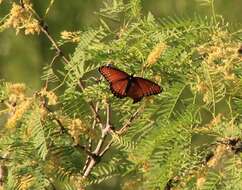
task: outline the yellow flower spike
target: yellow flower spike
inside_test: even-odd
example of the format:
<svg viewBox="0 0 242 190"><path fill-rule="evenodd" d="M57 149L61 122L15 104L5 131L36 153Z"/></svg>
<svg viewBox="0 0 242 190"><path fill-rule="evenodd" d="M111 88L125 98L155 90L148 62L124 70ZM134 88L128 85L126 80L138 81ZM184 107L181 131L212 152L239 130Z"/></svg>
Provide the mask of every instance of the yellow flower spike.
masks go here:
<svg viewBox="0 0 242 190"><path fill-rule="evenodd" d="M25 94L26 90L26 88L25 84L21 83L18 83L14 84L9 84L7 85L7 89L10 94L15 94L13 95L19 96L23 94Z"/></svg>
<svg viewBox="0 0 242 190"><path fill-rule="evenodd" d="M85 125L80 119L74 119L72 120L71 120L70 124L68 128L69 128L69 133L73 138L76 144L78 144L80 140L80 135L83 134L88 134L89 132L88 128Z"/></svg>
<svg viewBox="0 0 242 190"><path fill-rule="evenodd" d="M5 126L5 127L10 128L14 128L16 125L17 121L21 119L24 113L28 110L31 105L32 101L28 100L25 101L21 103L21 104L17 106L15 111L13 115L11 116L10 117L7 122Z"/></svg>
<svg viewBox="0 0 242 190"><path fill-rule="evenodd" d="M222 144L221 144L219 145L218 145L214 153L214 156L207 162L207 166L211 168L212 166L212 168L216 167L223 155L225 154L226 150L226 145Z"/></svg>
<svg viewBox="0 0 242 190"><path fill-rule="evenodd" d="M12 8L10 11L10 12L9 16L7 20L4 24L3 27L6 28L13 28L16 30L16 34L18 34L22 28L25 32L25 35L31 34L35 34L35 33L39 34L41 30L41 29L37 20L35 19L34 18L32 11L32 5L29 1L25 0L24 3L24 7L15 3L12 4Z"/></svg>
<svg viewBox="0 0 242 190"><path fill-rule="evenodd" d="M205 183L206 179L204 176L200 176L202 177L198 177L197 180L196 184L198 189L200 189L203 185Z"/></svg>
<svg viewBox="0 0 242 190"><path fill-rule="evenodd" d="M61 34L61 38L65 40L66 40L70 39L70 35L71 37L70 32L66 31L62 31Z"/></svg>
<svg viewBox="0 0 242 190"><path fill-rule="evenodd" d="M64 40L69 41L75 43L79 42L80 40L80 32L72 32L65 31L61 32L61 38Z"/></svg>
<svg viewBox="0 0 242 190"><path fill-rule="evenodd" d="M58 101L58 97L56 95L53 91L47 91L45 88L41 90L40 93L42 96L46 96L48 99L48 105L56 105Z"/></svg>
<svg viewBox="0 0 242 190"><path fill-rule="evenodd" d="M35 34L35 33L39 34L41 32L41 28L38 21L36 20L34 20L31 22L26 23L25 28L25 35L31 34Z"/></svg>
<svg viewBox="0 0 242 190"><path fill-rule="evenodd" d="M199 77L198 75L197 77L197 82L195 88L196 91L203 94L207 92L208 91L208 87L207 84L202 81Z"/></svg>
<svg viewBox="0 0 242 190"><path fill-rule="evenodd" d="M150 66L156 63L164 51L166 50L167 46L164 42L160 42L160 43L156 45L154 49L152 50L148 56L146 66Z"/></svg>
<svg viewBox="0 0 242 190"><path fill-rule="evenodd" d="M12 8L10 12L10 16L7 21L6 21L4 26L6 27L4 28L9 28L11 27L16 28L18 34L19 29L17 28L21 26L24 19L24 11L23 7L22 7L19 5L15 3L13 3L12 6Z"/></svg>
<svg viewBox="0 0 242 190"><path fill-rule="evenodd" d="M207 126L209 128L219 125L222 121L222 119L223 115L220 113L215 117L213 119Z"/></svg>
<svg viewBox="0 0 242 190"><path fill-rule="evenodd" d="M155 75L154 79L157 83L161 82L162 77L159 75Z"/></svg>

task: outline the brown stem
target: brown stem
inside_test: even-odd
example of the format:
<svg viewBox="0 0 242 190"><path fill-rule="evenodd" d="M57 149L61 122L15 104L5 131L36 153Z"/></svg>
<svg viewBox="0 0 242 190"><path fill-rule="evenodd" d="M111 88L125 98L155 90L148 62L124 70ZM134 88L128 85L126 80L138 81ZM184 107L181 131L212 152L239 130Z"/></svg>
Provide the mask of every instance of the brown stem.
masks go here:
<svg viewBox="0 0 242 190"><path fill-rule="evenodd" d="M94 152L93 153L99 157L99 159L109 150L113 143L112 139L105 147L102 151L100 151L103 144L108 133L112 133L113 132L111 128L110 121L111 112L110 111L110 106L111 105L107 104L107 119L106 126L102 131L102 137L98 143L98 144ZM123 135L127 130L132 122L137 116L143 108L144 107L141 107L134 112L126 123L118 132L119 135ZM83 176L84 178L88 176L93 168L97 162L95 159L92 159L89 164Z"/></svg>
<svg viewBox="0 0 242 190"><path fill-rule="evenodd" d="M132 122L137 116L143 108L142 106L140 107L133 113L129 119L124 125L124 126L117 131L115 132L119 135L122 135L127 131L130 126L130 125Z"/></svg>
<svg viewBox="0 0 242 190"><path fill-rule="evenodd" d="M122 135L127 131L130 126L130 125L132 122L137 116L143 108L144 107L141 107L135 111L131 116L129 119L120 130L117 131L116 134L121 135ZM111 140L100 153L99 156L102 157L109 149L112 146L113 142L112 140ZM109 131L112 132L114 131Z"/></svg>
<svg viewBox="0 0 242 190"><path fill-rule="evenodd" d="M46 28L40 25L41 26L41 30L47 37L52 44L53 46L56 50L62 57L63 61L67 64L69 64L69 60L67 58L64 54L62 50L60 49L58 45L49 33Z"/></svg>
<svg viewBox="0 0 242 190"><path fill-rule="evenodd" d="M91 157L88 155L86 159L86 160L85 164L83 168L83 172L86 172L84 171L88 168L87 167L89 164L91 160ZM88 144L88 148L91 152L92 148L92 140L90 137ZM92 129L94 129L96 125L97 120L94 118L92 126ZM98 112L99 101L98 103L97 101L95 111Z"/></svg>

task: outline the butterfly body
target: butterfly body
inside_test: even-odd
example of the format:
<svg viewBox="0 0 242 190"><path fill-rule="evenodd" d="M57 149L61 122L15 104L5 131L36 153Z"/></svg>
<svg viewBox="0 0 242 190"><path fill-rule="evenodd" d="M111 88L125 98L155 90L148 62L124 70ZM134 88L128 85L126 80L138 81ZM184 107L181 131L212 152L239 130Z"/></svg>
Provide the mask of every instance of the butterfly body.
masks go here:
<svg viewBox="0 0 242 190"><path fill-rule="evenodd" d="M120 98L129 97L133 99L133 103L135 103L141 100L144 96L148 96L160 93L163 89L158 85L150 80L139 77L135 77L132 75L130 75L125 72L113 67L109 66L103 66L99 68L99 71L105 78L109 83L111 92L117 97Z"/></svg>

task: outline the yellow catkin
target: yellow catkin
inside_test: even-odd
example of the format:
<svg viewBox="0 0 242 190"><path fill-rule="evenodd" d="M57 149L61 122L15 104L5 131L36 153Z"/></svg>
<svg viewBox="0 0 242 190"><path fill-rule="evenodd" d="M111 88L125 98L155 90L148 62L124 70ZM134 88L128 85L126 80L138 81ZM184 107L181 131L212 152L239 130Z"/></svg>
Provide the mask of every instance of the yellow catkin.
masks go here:
<svg viewBox="0 0 242 190"><path fill-rule="evenodd" d="M62 31L61 34L61 38L67 40L68 38L69 40L71 36L71 32L66 31Z"/></svg>
<svg viewBox="0 0 242 190"><path fill-rule="evenodd" d="M14 111L13 115L11 115L6 124L5 127L10 128L14 128L16 126L17 122L18 121L22 118L23 114L28 110L31 105L31 101L29 100L27 100L23 102L17 106L15 112Z"/></svg>
<svg viewBox="0 0 242 190"><path fill-rule="evenodd" d="M14 83L16 84L11 84L7 85L7 89L9 93L10 94L14 94L18 96L24 94L26 92L26 88L25 84L21 83Z"/></svg>
<svg viewBox="0 0 242 190"><path fill-rule="evenodd" d="M46 89L42 89L40 92L40 93L42 96L46 96L48 99L48 105L56 105L58 101L58 97L56 95L53 91L46 91Z"/></svg>
<svg viewBox="0 0 242 190"><path fill-rule="evenodd" d="M150 162L146 160L142 163L142 168L143 172L148 172L151 167Z"/></svg>
<svg viewBox="0 0 242 190"><path fill-rule="evenodd" d="M197 188L198 189L202 188L202 187L204 183L205 183L206 179L203 175L202 177L198 177L197 180L197 184L196 182Z"/></svg>
<svg viewBox="0 0 242 190"><path fill-rule="evenodd" d="M9 95L9 103L16 104L19 100L20 102L24 101L25 98L26 88L25 84L19 83L11 84L13 83L7 83L6 85L6 89Z"/></svg>
<svg viewBox="0 0 242 190"><path fill-rule="evenodd" d="M147 61L147 66L150 66L156 63L164 51L166 50L167 46L164 42L160 42L160 43L156 45L154 49L152 50L148 56Z"/></svg>
<svg viewBox="0 0 242 190"><path fill-rule="evenodd" d="M25 35L31 34L35 34L35 33L39 34L41 32L41 28L37 20L34 20L31 22L26 23L25 28Z"/></svg>
<svg viewBox="0 0 242 190"><path fill-rule="evenodd" d="M8 19L6 21L3 26L5 28L13 28L16 30L16 34L18 34L22 28L25 32L25 35L31 34L35 34L35 33L39 34L41 30L41 28L38 21L35 19L31 10L32 10L32 5L29 1L25 0L24 3L24 7L21 6L21 5L14 3L12 5Z"/></svg>
<svg viewBox="0 0 242 190"><path fill-rule="evenodd" d="M80 32L74 32L64 31L62 32L61 33L61 38L64 40L69 41L75 43L80 41Z"/></svg>
<svg viewBox="0 0 242 190"><path fill-rule="evenodd" d="M77 189L82 190L86 190L82 187L86 185L84 184L88 182L86 178L80 175L75 175L70 177L70 181L73 183L76 188Z"/></svg>
<svg viewBox="0 0 242 190"><path fill-rule="evenodd" d="M18 28L21 27L22 23L24 19L24 11L23 7L22 7L19 5L15 3L12 4L12 9L11 9L9 18L7 20L4 25L6 28L10 28L11 27L16 28L16 31L18 34L19 30Z"/></svg>
<svg viewBox="0 0 242 190"><path fill-rule="evenodd" d="M225 152L227 149L226 150L226 145L222 144L220 145L218 145L214 153L214 156L207 162L207 166L209 167L213 167L213 168L217 166L219 161L220 161L222 157L225 153Z"/></svg>
<svg viewBox="0 0 242 190"><path fill-rule="evenodd" d="M222 122L222 116L224 116L220 113L215 117L214 117L212 121L207 125L209 129L210 128L218 125Z"/></svg>
<svg viewBox="0 0 242 190"><path fill-rule="evenodd" d="M88 134L89 132L88 128L85 125L80 119L73 119L71 123L71 125L69 125L69 131L70 135L74 138L75 143L78 144L80 139L80 135L83 134Z"/></svg>
<svg viewBox="0 0 242 190"><path fill-rule="evenodd" d="M206 83L202 80L201 79L197 74L197 78L196 83L193 88L194 91L195 89L195 91L200 93L203 94L207 93L208 89L209 89Z"/></svg>

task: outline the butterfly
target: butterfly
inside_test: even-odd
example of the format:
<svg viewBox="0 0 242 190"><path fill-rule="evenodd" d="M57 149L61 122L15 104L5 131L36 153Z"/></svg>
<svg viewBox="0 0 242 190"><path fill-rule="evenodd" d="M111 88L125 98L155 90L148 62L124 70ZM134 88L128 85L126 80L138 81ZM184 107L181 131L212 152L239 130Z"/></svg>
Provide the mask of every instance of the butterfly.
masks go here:
<svg viewBox="0 0 242 190"><path fill-rule="evenodd" d="M126 72L122 71L121 70L111 66L100 66L99 71L105 78L109 83L111 92L117 97L120 98L129 97L133 99L133 103L139 102L144 96L148 96L158 94L162 92L162 88L157 84L147 79L146 79L139 77L135 77L132 75L127 74Z"/></svg>

